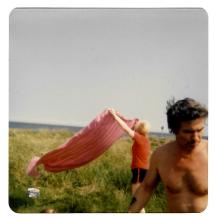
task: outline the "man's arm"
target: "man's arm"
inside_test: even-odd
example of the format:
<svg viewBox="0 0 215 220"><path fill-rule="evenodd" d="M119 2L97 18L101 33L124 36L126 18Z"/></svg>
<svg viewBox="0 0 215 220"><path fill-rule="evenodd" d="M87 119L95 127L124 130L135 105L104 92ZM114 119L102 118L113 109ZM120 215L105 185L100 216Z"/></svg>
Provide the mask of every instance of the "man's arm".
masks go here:
<svg viewBox="0 0 215 220"><path fill-rule="evenodd" d="M128 212L140 212L146 205L154 191L160 179L159 176L157 169L159 155L156 154L159 153L155 151L152 155L150 161L150 167L145 178L143 182L137 190L135 194L132 199L131 203L128 209Z"/></svg>
<svg viewBox="0 0 215 220"><path fill-rule="evenodd" d="M112 109L108 109L108 110L112 115L114 118L122 128L123 130L129 134L129 137L130 135L133 139L134 135L134 130L131 129L121 118L117 115L115 110L111 108Z"/></svg>

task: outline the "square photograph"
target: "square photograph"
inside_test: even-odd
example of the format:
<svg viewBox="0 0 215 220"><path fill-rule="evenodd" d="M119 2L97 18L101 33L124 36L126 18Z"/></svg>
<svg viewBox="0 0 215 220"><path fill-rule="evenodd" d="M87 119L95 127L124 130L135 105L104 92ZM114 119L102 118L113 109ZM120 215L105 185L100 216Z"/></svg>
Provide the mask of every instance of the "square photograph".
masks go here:
<svg viewBox="0 0 215 220"><path fill-rule="evenodd" d="M208 198L208 29L208 14L203 8L16 8L11 11L9 19L9 190L9 207L16 213L191 213L201 213L207 208Z"/></svg>

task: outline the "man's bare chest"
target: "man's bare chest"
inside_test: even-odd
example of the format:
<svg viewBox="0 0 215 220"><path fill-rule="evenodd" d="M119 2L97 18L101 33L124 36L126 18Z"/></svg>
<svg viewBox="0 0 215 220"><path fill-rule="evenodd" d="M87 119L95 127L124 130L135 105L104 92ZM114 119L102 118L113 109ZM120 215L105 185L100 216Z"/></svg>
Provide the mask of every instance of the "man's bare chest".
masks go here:
<svg viewBox="0 0 215 220"><path fill-rule="evenodd" d="M187 191L191 193L199 196L207 194L208 188L208 168L207 159L203 157L197 157L197 158L186 160L188 159L180 159L176 158L176 159L172 158L168 159L161 165L159 169L159 173L163 183L164 183L166 190L171 193L179 193L183 191Z"/></svg>

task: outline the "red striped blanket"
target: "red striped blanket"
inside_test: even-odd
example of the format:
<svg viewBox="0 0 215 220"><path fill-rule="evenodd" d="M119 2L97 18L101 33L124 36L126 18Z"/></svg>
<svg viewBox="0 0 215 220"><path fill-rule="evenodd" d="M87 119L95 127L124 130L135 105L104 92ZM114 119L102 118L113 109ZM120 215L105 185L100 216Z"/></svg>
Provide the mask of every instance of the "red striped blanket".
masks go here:
<svg viewBox="0 0 215 220"><path fill-rule="evenodd" d="M59 147L47 153L40 158L35 156L30 162L27 168L27 174L34 177L40 176L37 170L37 166L42 164L45 170L51 172L58 172L74 168L79 167L93 160L99 156L103 153L118 139L122 136L124 132L118 124L113 118L113 116L107 111L109 110L105 110L100 114L88 125L82 129L78 132L71 138L65 143ZM120 117L127 123L129 127L133 127L138 120L139 119L134 119L130 120L119 114Z"/></svg>

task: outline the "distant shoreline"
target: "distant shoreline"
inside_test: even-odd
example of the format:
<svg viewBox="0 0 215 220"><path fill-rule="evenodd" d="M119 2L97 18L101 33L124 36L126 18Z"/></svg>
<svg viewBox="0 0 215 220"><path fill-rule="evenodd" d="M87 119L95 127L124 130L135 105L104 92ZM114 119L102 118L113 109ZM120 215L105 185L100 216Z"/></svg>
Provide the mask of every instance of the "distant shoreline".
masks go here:
<svg viewBox="0 0 215 220"><path fill-rule="evenodd" d="M79 126L61 125L51 124L35 123L21 122L9 121L9 128L24 129L30 129L37 130L41 129L58 130L68 130L73 132L77 132L81 130L84 127ZM169 133L161 132L150 132L150 136L167 137L173 137L173 135ZM208 136L204 136L205 139L208 139Z"/></svg>
<svg viewBox="0 0 215 220"><path fill-rule="evenodd" d="M33 123L23 122L19 122L9 121L9 128L26 129L31 129L35 130L42 129L48 129L52 130L59 129L64 129L69 130L75 132L81 131L80 130L84 127L78 126L62 125L39 123Z"/></svg>
<svg viewBox="0 0 215 220"><path fill-rule="evenodd" d="M35 130L42 129L47 129L54 130L58 129L63 130L63 129L68 130L73 132L77 132L81 130L84 127L78 126L60 125L52 124L34 123L22 122L18 122L10 121L9 124L9 128L26 129L31 129ZM167 137L171 136L173 135L163 132L150 132L150 135L154 136Z"/></svg>

